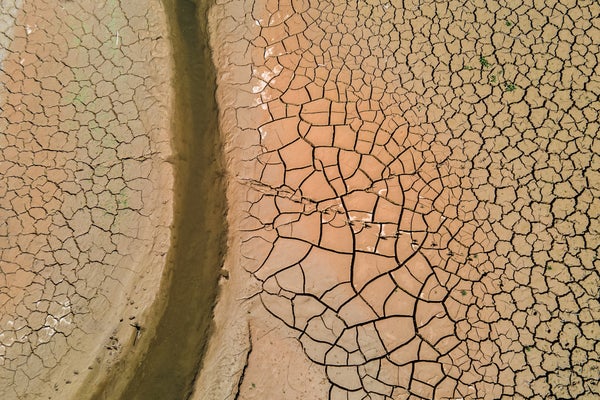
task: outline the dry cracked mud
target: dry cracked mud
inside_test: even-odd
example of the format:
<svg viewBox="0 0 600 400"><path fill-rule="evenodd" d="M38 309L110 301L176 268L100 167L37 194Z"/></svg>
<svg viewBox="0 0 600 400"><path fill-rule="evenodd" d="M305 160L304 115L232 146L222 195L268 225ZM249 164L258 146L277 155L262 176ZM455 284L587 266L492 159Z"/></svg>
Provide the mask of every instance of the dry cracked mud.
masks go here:
<svg viewBox="0 0 600 400"><path fill-rule="evenodd" d="M600 4L593 0L574 1L218 0L210 13L213 54L218 73L220 116L228 166L229 246L211 343L194 390L193 399L313 399L344 400L430 399L594 399L599 397L600 194L599 83ZM170 162L170 53L164 9L159 1L0 0L0 397L4 399L81 399L81 389L132 349L159 283L169 244L173 183Z"/></svg>
<svg viewBox="0 0 600 400"><path fill-rule="evenodd" d="M152 302L161 275L170 235L172 171L166 160L169 155L170 59L165 16L159 1L78 1L54 0L40 1L0 0L0 399L52 399L83 398L75 394L89 374L104 370L131 348L137 333L134 327Z"/></svg>
<svg viewBox="0 0 600 400"><path fill-rule="evenodd" d="M231 271L216 311L217 329L196 390L196 399L505 399L599 398L599 224L600 202L599 79L600 5L595 1L394 1L243 0L218 2L211 14L215 63L219 72L218 94L230 168L230 251L226 267Z"/></svg>

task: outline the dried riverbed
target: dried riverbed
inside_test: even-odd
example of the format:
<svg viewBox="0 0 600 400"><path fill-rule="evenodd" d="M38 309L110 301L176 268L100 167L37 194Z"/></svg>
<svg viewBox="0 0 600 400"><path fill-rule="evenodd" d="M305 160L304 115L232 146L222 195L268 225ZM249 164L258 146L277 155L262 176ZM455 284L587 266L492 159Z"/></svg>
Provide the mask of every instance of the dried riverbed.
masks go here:
<svg viewBox="0 0 600 400"><path fill-rule="evenodd" d="M600 4L593 0L541 2L469 1L216 0L211 8L204 1L38 1L0 0L0 267L0 397L8 399L149 398L211 400L238 399L493 399L598 398L599 353L600 144L598 140ZM225 189L229 206L227 248L211 340L202 363L223 245ZM213 98L215 79L227 188L220 189L219 143ZM210 69L209 36L216 73Z"/></svg>
<svg viewBox="0 0 600 400"><path fill-rule="evenodd" d="M393 1L242 0L219 3L212 13L222 127L227 139L230 170L231 235L227 266L232 271L217 309L217 329L195 399L389 399L598 398L599 336L599 194L600 173L598 48L600 5L595 1L515 2L493 1Z"/></svg>

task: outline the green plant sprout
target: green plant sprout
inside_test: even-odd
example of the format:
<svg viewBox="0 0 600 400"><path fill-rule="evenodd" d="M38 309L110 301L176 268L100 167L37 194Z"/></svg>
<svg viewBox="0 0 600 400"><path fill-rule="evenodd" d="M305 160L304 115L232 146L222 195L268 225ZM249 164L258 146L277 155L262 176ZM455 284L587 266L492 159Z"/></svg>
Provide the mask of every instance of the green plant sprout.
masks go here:
<svg viewBox="0 0 600 400"><path fill-rule="evenodd" d="M486 68L490 66L490 64L484 56L480 56L479 61L482 66L482 67Z"/></svg>
<svg viewBox="0 0 600 400"><path fill-rule="evenodd" d="M125 191L121 191L117 197L117 202L119 206L119 207L126 208L128 207L127 195L123 192Z"/></svg>

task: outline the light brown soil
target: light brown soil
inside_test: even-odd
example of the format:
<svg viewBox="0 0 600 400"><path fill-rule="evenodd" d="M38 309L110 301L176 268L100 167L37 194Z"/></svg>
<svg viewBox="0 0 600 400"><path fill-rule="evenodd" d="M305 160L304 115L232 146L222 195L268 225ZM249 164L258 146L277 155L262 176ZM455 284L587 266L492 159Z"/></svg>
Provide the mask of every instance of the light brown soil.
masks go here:
<svg viewBox="0 0 600 400"><path fill-rule="evenodd" d="M212 45L219 76L218 96L229 171L229 247L220 299L215 312L215 332L193 395L194 400L252 399L496 399L597 398L600 341L599 260L600 173L598 48L600 37L600 5L595 0L542 2L466 1L218 0L211 12ZM165 16L159 1L0 1L0 399L68 399L130 351L157 289L168 248L172 208L172 171L169 163L170 69Z"/></svg>
<svg viewBox="0 0 600 400"><path fill-rule="evenodd" d="M100 375L132 348L137 331L133 324L142 324L158 288L168 247L172 214L172 170L166 159L171 154L169 133L171 68L165 17L160 1L20 1L0 0L0 288L0 399L70 399L89 373Z"/></svg>
<svg viewBox="0 0 600 400"><path fill-rule="evenodd" d="M241 0L217 2L211 16L221 118L229 158L230 248L226 267L230 272L216 310L216 329L194 399L391 399L594 398L598 397L599 340L599 199L598 50L600 5L593 1L563 1L537 4L472 1L428 2L392 1Z"/></svg>

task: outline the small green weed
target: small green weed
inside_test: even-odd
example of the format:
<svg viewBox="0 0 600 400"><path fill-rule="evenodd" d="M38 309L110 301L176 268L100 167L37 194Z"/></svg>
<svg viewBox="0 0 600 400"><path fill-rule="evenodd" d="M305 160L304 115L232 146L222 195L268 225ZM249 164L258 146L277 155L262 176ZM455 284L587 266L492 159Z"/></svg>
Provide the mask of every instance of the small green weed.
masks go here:
<svg viewBox="0 0 600 400"><path fill-rule="evenodd" d="M482 67L486 68L490 66L490 64L484 56L480 56L479 61L482 66Z"/></svg>
<svg viewBox="0 0 600 400"><path fill-rule="evenodd" d="M127 194L123 191L121 191L117 197L117 204L122 208L126 208L128 207Z"/></svg>
<svg viewBox="0 0 600 400"><path fill-rule="evenodd" d="M505 83L505 91L510 92L514 91L516 88L516 86L512 83Z"/></svg>

